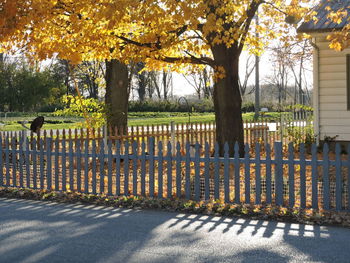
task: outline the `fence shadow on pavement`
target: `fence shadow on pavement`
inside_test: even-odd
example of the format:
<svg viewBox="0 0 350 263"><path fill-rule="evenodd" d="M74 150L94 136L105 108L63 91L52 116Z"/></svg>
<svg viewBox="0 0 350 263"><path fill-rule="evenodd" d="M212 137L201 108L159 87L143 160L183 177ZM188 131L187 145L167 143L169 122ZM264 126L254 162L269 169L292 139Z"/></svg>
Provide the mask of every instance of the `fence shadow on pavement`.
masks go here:
<svg viewBox="0 0 350 263"><path fill-rule="evenodd" d="M350 253L347 248L350 238L350 230L323 226L304 225L247 219L218 217L212 216L127 209L79 204L64 204L26 200L8 199L0 199L0 252L1 262L183 262L256 262L260 261L273 262L306 261L345 262L349 259Z"/></svg>

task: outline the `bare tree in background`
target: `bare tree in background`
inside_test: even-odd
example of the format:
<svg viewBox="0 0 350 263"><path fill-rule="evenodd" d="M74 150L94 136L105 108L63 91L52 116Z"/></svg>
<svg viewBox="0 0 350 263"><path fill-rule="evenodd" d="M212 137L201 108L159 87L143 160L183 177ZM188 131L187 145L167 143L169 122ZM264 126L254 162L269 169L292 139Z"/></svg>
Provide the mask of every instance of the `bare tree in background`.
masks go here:
<svg viewBox="0 0 350 263"><path fill-rule="evenodd" d="M282 105L282 102L285 102L287 97L287 91L288 83L290 76L289 67L290 69L290 61L291 47L281 44L271 49L272 56L271 60L273 67L272 75L268 77L268 83L277 87L278 93L278 101L279 105Z"/></svg>
<svg viewBox="0 0 350 263"><path fill-rule="evenodd" d="M183 75L189 85L193 87L195 91L198 98L199 99L201 99L203 95L205 99L206 98L210 98L212 95L212 85L210 69L206 67L201 72L197 73L187 74L189 75Z"/></svg>
<svg viewBox="0 0 350 263"><path fill-rule="evenodd" d="M242 98L244 95L253 93L255 91L255 87L254 86L250 86L253 87L251 90L247 91L248 83L248 82L251 76L255 69L255 65L254 57L253 55L249 55L247 58L247 60L245 62L244 69L245 69L243 77L243 79L240 75L239 82L239 86Z"/></svg>
<svg viewBox="0 0 350 263"><path fill-rule="evenodd" d="M158 99L162 99L162 94L164 100L168 100L169 96L173 96L172 91L173 93L173 82L172 73L164 70L161 72L153 72L150 76L152 83L151 85L154 85L154 88L156 92Z"/></svg>
<svg viewBox="0 0 350 263"><path fill-rule="evenodd" d="M294 104L306 104L305 97L307 97L309 103L310 101L310 95L307 88L308 84L307 79L305 75L311 69L306 66L311 65L312 53L312 47L307 39L302 41L299 41L294 43L292 47L292 52L290 56L290 61L289 65L294 78L295 84L294 100Z"/></svg>

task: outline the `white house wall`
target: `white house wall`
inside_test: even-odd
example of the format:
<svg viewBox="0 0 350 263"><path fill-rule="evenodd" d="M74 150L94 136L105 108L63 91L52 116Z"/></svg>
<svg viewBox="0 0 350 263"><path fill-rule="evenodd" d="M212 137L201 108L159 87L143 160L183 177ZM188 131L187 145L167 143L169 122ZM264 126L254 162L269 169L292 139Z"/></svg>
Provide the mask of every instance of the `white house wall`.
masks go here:
<svg viewBox="0 0 350 263"><path fill-rule="evenodd" d="M326 40L326 35L320 35L315 37L317 46L319 47L319 91L318 95L319 105L319 119L320 139L323 140L325 136L329 136L333 137L338 135L337 140L342 141L350 141L350 111L347 110L347 93L346 54L350 54L350 49L341 52L337 52L329 48L329 41Z"/></svg>

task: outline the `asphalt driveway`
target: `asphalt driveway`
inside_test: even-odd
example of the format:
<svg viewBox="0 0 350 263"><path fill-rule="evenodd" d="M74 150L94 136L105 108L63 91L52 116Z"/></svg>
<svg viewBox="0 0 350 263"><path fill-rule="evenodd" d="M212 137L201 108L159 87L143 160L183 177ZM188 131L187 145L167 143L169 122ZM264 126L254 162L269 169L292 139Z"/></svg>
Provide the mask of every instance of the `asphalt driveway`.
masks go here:
<svg viewBox="0 0 350 263"><path fill-rule="evenodd" d="M61 204L26 200L0 199L0 262L333 262L350 262L350 229L307 225L281 223L270 221L249 220L188 214L133 210L72 204Z"/></svg>

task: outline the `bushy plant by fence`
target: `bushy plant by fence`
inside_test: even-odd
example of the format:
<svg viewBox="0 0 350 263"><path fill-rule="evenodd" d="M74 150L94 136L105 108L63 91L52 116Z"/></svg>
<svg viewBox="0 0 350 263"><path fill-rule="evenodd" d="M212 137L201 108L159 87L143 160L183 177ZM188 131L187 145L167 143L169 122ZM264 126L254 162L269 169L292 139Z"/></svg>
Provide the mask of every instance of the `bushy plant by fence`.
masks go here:
<svg viewBox="0 0 350 263"><path fill-rule="evenodd" d="M315 144L313 144L311 156L307 152L303 143L297 151L291 142L288 146L287 155L284 156L282 144L277 141L274 146L257 144L252 148L246 145L244 158L238 158L238 143L235 147L235 155L230 158L228 145L225 145L225 155L220 158L217 144L211 153L208 142L202 147L198 144L192 145L187 142L183 153L179 142L175 145L160 142L156 145L153 138L141 143L126 141L122 147L120 141L111 141L106 142L94 140L70 140L50 139L30 142L26 139L25 148L16 146L23 145L23 138L18 145L17 140L7 137L1 140L2 144L0 151L0 185L4 187L22 187L63 191L69 190L85 193L115 195L135 195L168 198L176 197L197 200L214 198L221 199L227 203L236 203L273 204L290 207L306 207L342 210L350 209L349 191L350 171L350 157L340 154L340 145L336 146L335 154L330 154L328 144L324 146L321 160Z"/></svg>

